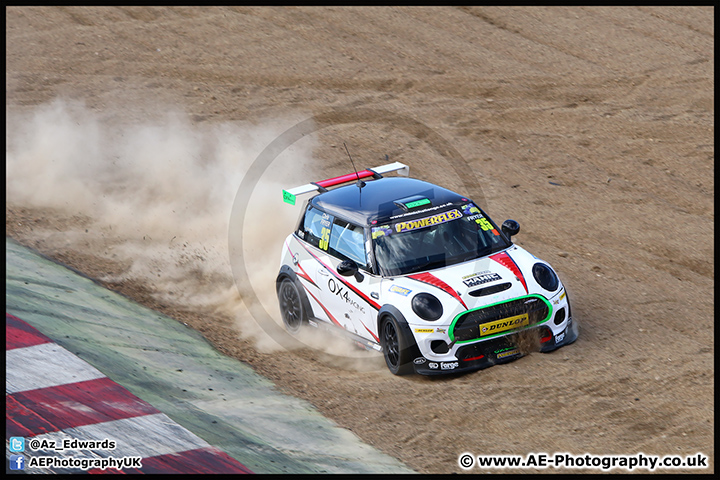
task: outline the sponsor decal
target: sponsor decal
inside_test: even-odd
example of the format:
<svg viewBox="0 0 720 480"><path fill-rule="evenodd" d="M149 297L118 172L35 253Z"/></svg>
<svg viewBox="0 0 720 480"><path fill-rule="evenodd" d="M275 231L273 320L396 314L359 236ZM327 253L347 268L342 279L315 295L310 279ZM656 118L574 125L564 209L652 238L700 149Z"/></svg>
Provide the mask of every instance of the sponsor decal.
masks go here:
<svg viewBox="0 0 720 480"><path fill-rule="evenodd" d="M325 213L322 213L321 222L320 220L321 225L325 227L330 228L332 220L332 218L329 214Z"/></svg>
<svg viewBox="0 0 720 480"><path fill-rule="evenodd" d="M417 328L413 330L416 333L433 333L434 330L431 328Z"/></svg>
<svg viewBox="0 0 720 480"><path fill-rule="evenodd" d="M389 289L390 292L396 293L404 296L408 296L412 291L410 289L396 285L393 284Z"/></svg>
<svg viewBox="0 0 720 480"><path fill-rule="evenodd" d="M446 328L438 327L436 330L437 333L443 333L441 334L447 333L447 329Z"/></svg>
<svg viewBox="0 0 720 480"><path fill-rule="evenodd" d="M328 278L328 285L329 291L335 294L339 297L343 299L347 303L357 310L364 314L364 307L357 302L349 296L348 292L343 285L337 283L333 278Z"/></svg>
<svg viewBox="0 0 720 480"><path fill-rule="evenodd" d="M555 340L557 342L555 343L560 342L564 339L565 335L565 332L563 332L555 336Z"/></svg>
<svg viewBox="0 0 720 480"><path fill-rule="evenodd" d="M443 370L452 370L458 367L459 363L457 362L441 362L439 367Z"/></svg>
<svg viewBox="0 0 720 480"><path fill-rule="evenodd" d="M506 351L515 349L515 347L505 347L507 348L503 348L493 351L494 354L497 354L501 352L505 352Z"/></svg>
<svg viewBox="0 0 720 480"><path fill-rule="evenodd" d="M463 213L467 216L477 216L481 214L481 212L474 204L470 203L469 204L463 205L462 208Z"/></svg>
<svg viewBox="0 0 720 480"><path fill-rule="evenodd" d="M392 228L388 225L384 225L382 226L373 227L372 230L372 238L373 240L377 238L382 236L389 235L392 233Z"/></svg>
<svg viewBox="0 0 720 480"><path fill-rule="evenodd" d="M434 369L438 369L439 367L438 363L434 362L429 362L428 365L429 368Z"/></svg>
<svg viewBox="0 0 720 480"><path fill-rule="evenodd" d="M401 232L410 231L451 221L463 217L459 210L456 209L419 219L395 223L395 232Z"/></svg>
<svg viewBox="0 0 720 480"><path fill-rule="evenodd" d="M419 357L415 359L414 358L413 363L417 365L422 364L426 362L426 359L423 357Z"/></svg>
<svg viewBox="0 0 720 480"><path fill-rule="evenodd" d="M498 237L499 233L492 225L482 214L480 210L474 205L472 203L462 206L463 212L467 219L475 221L480 227L484 231L490 231Z"/></svg>
<svg viewBox="0 0 720 480"><path fill-rule="evenodd" d="M492 272L488 270L484 270L486 271L477 272L467 275L463 276L462 279L463 280L471 278L476 276L481 275L492 273Z"/></svg>
<svg viewBox="0 0 720 480"><path fill-rule="evenodd" d="M529 317L527 313L499 320L487 323L480 326L480 336L484 336L493 334L504 331L522 327L529 325Z"/></svg>
<svg viewBox="0 0 720 480"><path fill-rule="evenodd" d="M507 350L496 354L496 359L500 359L512 356L520 353L518 349L514 348L513 349Z"/></svg>
<svg viewBox="0 0 720 480"><path fill-rule="evenodd" d="M473 287L498 280L502 280L502 278L499 274L487 271L483 272L480 272L469 275L463 277L463 283L468 287Z"/></svg>
<svg viewBox="0 0 720 480"><path fill-rule="evenodd" d="M444 204L415 211L403 213L398 215L391 216L390 219L391 220L412 215L433 211L437 211L438 209L442 209L452 205L452 202L448 202Z"/></svg>

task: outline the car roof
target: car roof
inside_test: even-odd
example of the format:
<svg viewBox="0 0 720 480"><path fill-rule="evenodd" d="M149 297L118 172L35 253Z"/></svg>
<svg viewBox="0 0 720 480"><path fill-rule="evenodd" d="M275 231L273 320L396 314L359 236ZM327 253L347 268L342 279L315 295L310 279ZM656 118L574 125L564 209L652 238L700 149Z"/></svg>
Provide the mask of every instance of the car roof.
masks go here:
<svg viewBox="0 0 720 480"><path fill-rule="evenodd" d="M352 223L365 226L386 221L391 217L408 213L394 202L411 198L426 198L430 200L431 206L467 201L467 198L442 187L418 179L401 177L385 177L380 179L365 182L364 188L359 188L356 183L334 189L317 195L310 200L311 205L322 210Z"/></svg>

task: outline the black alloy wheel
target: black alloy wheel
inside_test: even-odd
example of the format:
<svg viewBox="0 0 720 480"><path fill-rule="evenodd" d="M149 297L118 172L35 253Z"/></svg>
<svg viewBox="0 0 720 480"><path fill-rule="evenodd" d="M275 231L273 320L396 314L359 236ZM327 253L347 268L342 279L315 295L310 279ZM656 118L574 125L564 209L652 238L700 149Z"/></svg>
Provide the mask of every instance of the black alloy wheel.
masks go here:
<svg viewBox="0 0 720 480"><path fill-rule="evenodd" d="M391 373L395 375L404 375L410 373L412 367L409 362L409 354L405 345L407 343L395 319L391 317L387 317L382 321L381 336L381 344L386 363Z"/></svg>
<svg viewBox="0 0 720 480"><path fill-rule="evenodd" d="M303 324L304 318L304 313L300 294L296 285L292 280L285 278L282 282L278 294L279 304L283 322L287 331L293 334L297 333Z"/></svg>

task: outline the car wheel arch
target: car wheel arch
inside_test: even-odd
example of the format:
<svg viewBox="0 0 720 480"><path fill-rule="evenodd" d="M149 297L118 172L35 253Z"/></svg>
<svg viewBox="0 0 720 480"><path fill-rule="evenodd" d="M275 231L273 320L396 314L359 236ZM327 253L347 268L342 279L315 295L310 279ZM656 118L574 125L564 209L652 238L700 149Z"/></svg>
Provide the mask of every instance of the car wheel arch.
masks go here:
<svg viewBox="0 0 720 480"><path fill-rule="evenodd" d="M406 319L397 307L387 304L380 308L377 317L377 328L379 333L381 332L382 324L386 317L391 317L395 319L399 328L403 330L404 336L410 343L407 347L410 351L411 358L416 358L422 356L411 329Z"/></svg>
<svg viewBox="0 0 720 480"><path fill-rule="evenodd" d="M379 309L377 316L377 328L379 332L382 322L386 316L391 316L395 318L398 324L407 326L409 330L409 326L404 316L397 307L389 304L385 304Z"/></svg>

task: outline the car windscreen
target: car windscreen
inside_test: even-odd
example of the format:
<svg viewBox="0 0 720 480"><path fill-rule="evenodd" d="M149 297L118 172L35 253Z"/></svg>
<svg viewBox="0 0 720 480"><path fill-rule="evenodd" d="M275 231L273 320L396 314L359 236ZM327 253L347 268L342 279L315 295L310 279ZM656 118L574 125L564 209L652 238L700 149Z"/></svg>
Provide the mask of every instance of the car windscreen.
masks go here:
<svg viewBox="0 0 720 480"><path fill-rule="evenodd" d="M417 214L400 216L385 224L372 227L373 248L379 272L383 276L401 275L433 269L455 264L488 255L508 247L510 244L491 221L472 202L455 205L449 205L442 209L428 209Z"/></svg>

